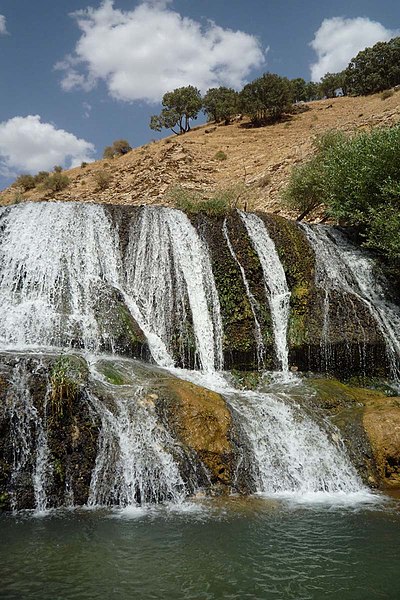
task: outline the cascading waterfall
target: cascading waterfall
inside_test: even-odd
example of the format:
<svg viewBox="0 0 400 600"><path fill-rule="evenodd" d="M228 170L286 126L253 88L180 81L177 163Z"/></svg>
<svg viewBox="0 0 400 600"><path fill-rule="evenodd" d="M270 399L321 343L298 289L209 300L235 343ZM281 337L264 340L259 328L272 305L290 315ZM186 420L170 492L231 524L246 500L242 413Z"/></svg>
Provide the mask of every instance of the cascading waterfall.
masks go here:
<svg viewBox="0 0 400 600"><path fill-rule="evenodd" d="M0 215L2 234L0 241L0 302L3 314L0 324L0 347L22 349L33 347L70 347L79 339L85 348L95 352L100 348L101 336L96 309L97 297L106 286L118 286L118 263L116 239L102 207L72 203L27 203L16 206Z"/></svg>
<svg viewBox="0 0 400 600"><path fill-rule="evenodd" d="M215 369L221 369L223 364L222 347L222 329L219 302L207 248L184 213L173 209L157 207L144 207L137 222L132 226L125 262L128 295L133 298L140 310L145 324L143 329L159 336L170 357L173 353L172 345L174 334L178 333L181 346L187 345L187 316L190 309L195 339L196 351L201 369L209 372ZM171 360L165 361L162 356L159 364L172 367Z"/></svg>
<svg viewBox="0 0 400 600"><path fill-rule="evenodd" d="M288 361L287 330L288 326L290 293L287 285L286 276L278 255L274 244L268 233L263 221L255 214L239 211L240 216L245 226L251 241L259 257L263 272L265 288L271 312L276 353L280 368L284 372L288 372L289 368Z"/></svg>
<svg viewBox="0 0 400 600"><path fill-rule="evenodd" d="M239 395L232 390L226 397L236 414L240 415L240 421L249 442L250 447L255 458L254 478L258 492L268 494L294 494L302 496L319 492L336 493L340 492L347 493L363 490L363 486L354 468L350 463L343 447L328 437L327 432L308 416L289 394L282 392L275 393L245 392Z"/></svg>
<svg viewBox="0 0 400 600"><path fill-rule="evenodd" d="M324 329L327 336L329 325L329 294L332 289L354 296L364 304L373 318L382 334L386 345L386 350L391 371L391 375L398 383L400 379L400 311L392 304L385 299L384 291L374 272L374 264L371 258L351 244L340 231L324 226L316 226L302 225L306 235L315 251L317 284L325 289L324 318ZM356 318L356 309L354 313Z"/></svg>
<svg viewBox="0 0 400 600"><path fill-rule="evenodd" d="M225 218L223 225L223 233L231 255L238 266L241 274L254 319L255 327L255 338L257 346L257 356L258 368L262 369L264 366L265 348L260 324L257 315L257 303L254 296L251 292L244 268L243 267L237 257L229 237L226 219Z"/></svg>
<svg viewBox="0 0 400 600"><path fill-rule="evenodd" d="M101 429L98 454L92 477L88 502L89 506L107 505L130 506L140 503L160 502L171 501L175 503L182 502L186 494L185 485L170 451L175 443L170 435L157 421L153 404L143 387L138 386L133 393L123 395L120 391L113 394L113 408L107 407L92 392L89 397L92 409L101 422Z"/></svg>
<svg viewBox="0 0 400 600"><path fill-rule="evenodd" d="M68 350L77 344L86 352L99 354L106 339L113 350L112 333L101 321L97 303L116 290L147 337L153 358L158 365L172 369L175 364L194 364L203 371L195 376L184 369L179 375L223 393L241 424L254 460L254 477L258 492L304 494L323 491L346 493L359 490L361 485L339 442L293 401L289 391L271 389L269 393L240 392L222 383L221 370L223 366L221 311L207 246L185 214L174 209L159 207L143 207L133 219L125 252L122 258L118 234L105 207L70 203L27 203L0 211L0 301L4 310L0 326L0 349L54 348ZM139 385L110 385L101 400L93 390L99 382L89 388L87 402L100 427L97 456L92 474L88 504L106 506L168 501L181 502L190 491L175 460L177 450L172 436L160 423L145 384L142 380ZM372 276L372 263L335 233L330 238L324 228L306 228L306 233L317 254L317 281L331 290L335 286L362 299L386 336L393 367L400 353L396 327L400 320L394 308L380 299L381 289ZM31 398L26 374L21 367L15 371L8 402L14 447L13 482L18 488L22 473L29 471L36 508L44 511L49 503L47 491L52 477L46 433L46 417L40 415ZM267 299L271 310L277 360L282 371L288 373L287 333L290 295L284 271L276 250L263 222L257 215L238 212L261 263ZM236 256L225 221L223 232L230 254L239 268L254 317L254 330L261 365L265 350L256 302L251 293L245 270ZM330 327L327 313L326 330ZM329 292L326 301L328 313Z"/></svg>

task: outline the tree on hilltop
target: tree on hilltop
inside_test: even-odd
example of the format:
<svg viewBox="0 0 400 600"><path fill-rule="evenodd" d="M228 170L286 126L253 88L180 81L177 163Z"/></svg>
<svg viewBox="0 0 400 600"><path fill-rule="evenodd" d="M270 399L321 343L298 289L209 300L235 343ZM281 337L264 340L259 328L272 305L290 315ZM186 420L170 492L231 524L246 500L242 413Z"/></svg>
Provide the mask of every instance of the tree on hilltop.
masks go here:
<svg viewBox="0 0 400 600"><path fill-rule="evenodd" d="M246 85L240 93L240 104L242 111L250 117L252 122L259 125L263 124L269 121L272 122L279 120L285 112L291 109L292 101L292 92L290 83L288 79L272 73L266 73L261 77Z"/></svg>
<svg viewBox="0 0 400 600"><path fill-rule="evenodd" d="M159 132L163 128L171 129L176 134L182 134L190 130L190 120L195 120L203 105L201 95L199 90L193 86L189 86L178 88L171 92L164 94L162 101L163 108L160 114L152 116L150 122L150 128Z"/></svg>
<svg viewBox="0 0 400 600"><path fill-rule="evenodd" d="M345 72L345 79L349 94L354 95L366 95L385 90L400 84L400 37L397 37L387 42L380 42L359 52L356 57L351 60Z"/></svg>
<svg viewBox="0 0 400 600"><path fill-rule="evenodd" d="M319 85L322 96L326 96L328 98L334 98L336 89L342 88L344 94L346 92L345 77L344 72L335 73L331 73L327 72L321 79Z"/></svg>
<svg viewBox="0 0 400 600"><path fill-rule="evenodd" d="M203 99L203 109L208 118L209 121L213 120L217 123L223 121L228 124L230 120L238 111L238 93L233 89L225 87L221 87L217 88L210 88L206 93Z"/></svg>

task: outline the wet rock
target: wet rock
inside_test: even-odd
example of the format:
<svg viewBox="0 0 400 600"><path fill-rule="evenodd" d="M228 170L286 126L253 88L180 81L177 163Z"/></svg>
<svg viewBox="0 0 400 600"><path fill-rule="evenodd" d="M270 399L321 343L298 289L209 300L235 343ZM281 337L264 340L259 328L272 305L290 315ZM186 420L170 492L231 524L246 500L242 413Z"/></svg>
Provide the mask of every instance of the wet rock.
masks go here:
<svg viewBox="0 0 400 600"><path fill-rule="evenodd" d="M400 488L400 398L387 396L382 391L350 386L335 380L311 378L307 383L316 390L316 395L311 401L325 413L340 430L349 455L363 480L369 486L383 489L390 488Z"/></svg>
<svg viewBox="0 0 400 600"><path fill-rule="evenodd" d="M238 456L233 440L233 422L231 414L224 399L219 394L185 381L172 378L164 381L163 387L159 389L160 403L160 409L171 431L182 444L193 451L201 463L205 465L209 474L211 484L227 491L234 490L237 484L235 477L235 469Z"/></svg>
<svg viewBox="0 0 400 600"><path fill-rule="evenodd" d="M395 488L400 489L400 398L377 398L366 408L363 418L363 424L371 444L381 486L385 488Z"/></svg>

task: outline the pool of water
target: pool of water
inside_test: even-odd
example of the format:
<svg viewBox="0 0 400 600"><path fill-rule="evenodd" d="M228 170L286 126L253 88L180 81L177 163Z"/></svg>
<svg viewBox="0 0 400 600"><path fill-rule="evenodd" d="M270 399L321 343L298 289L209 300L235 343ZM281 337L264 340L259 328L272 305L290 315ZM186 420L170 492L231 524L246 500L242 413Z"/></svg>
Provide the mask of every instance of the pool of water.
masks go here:
<svg viewBox="0 0 400 600"><path fill-rule="evenodd" d="M299 503L289 499L236 498L188 503L179 508L168 507L147 509L105 510L61 510L39 515L26 512L0 516L0 599L71 600L117 599L122 600L225 600L310 599L367 600L400 598L400 503L398 499L356 500L345 502L341 499Z"/></svg>

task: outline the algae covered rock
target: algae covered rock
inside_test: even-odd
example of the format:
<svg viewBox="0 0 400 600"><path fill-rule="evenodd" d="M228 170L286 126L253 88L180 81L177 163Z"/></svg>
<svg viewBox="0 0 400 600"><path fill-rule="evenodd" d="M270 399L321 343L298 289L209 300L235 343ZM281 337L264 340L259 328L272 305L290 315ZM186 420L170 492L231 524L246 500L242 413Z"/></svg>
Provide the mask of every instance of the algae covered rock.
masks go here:
<svg viewBox="0 0 400 600"><path fill-rule="evenodd" d="M308 383L316 392L311 401L322 411L327 414L334 425L340 430L349 455L352 461L365 483L373 487L386 488L400 488L400 398L388 396L380 390L356 387L342 383L333 379L326 379L310 378Z"/></svg>
<svg viewBox="0 0 400 600"><path fill-rule="evenodd" d="M383 487L400 489L400 398L382 398L371 403L366 409L363 416L363 424L371 444L380 482Z"/></svg>
<svg viewBox="0 0 400 600"><path fill-rule="evenodd" d="M229 438L232 425L232 418L223 398L218 394L195 385L191 383L171 378L165 385L163 397L164 408L168 418L169 427L176 433L177 437L182 443L195 451L199 458L206 466L210 473L212 483L220 482L228 485L232 483L234 455L232 444Z"/></svg>
<svg viewBox="0 0 400 600"><path fill-rule="evenodd" d="M8 509L35 508L44 509L48 506L57 506L73 504L84 504L87 500L91 476L97 452L98 425L88 409L85 387L88 372L85 361L78 356L16 355L1 355L0 367L2 384L0 388L0 493L2 500L2 508Z"/></svg>

